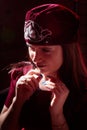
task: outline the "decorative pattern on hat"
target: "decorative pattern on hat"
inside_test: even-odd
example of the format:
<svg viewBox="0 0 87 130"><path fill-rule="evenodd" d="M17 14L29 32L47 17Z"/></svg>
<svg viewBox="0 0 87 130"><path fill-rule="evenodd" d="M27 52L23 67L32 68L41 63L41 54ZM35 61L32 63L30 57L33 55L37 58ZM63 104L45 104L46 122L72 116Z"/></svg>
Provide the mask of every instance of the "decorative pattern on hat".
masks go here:
<svg viewBox="0 0 87 130"><path fill-rule="evenodd" d="M24 38L26 42L27 45L31 45L29 44L36 45L62 45L66 44L77 43L78 34L79 20L79 16L74 12L66 7L63 6L58 4L43 4L39 6L37 6L31 9L26 13L24 29Z"/></svg>
<svg viewBox="0 0 87 130"><path fill-rule="evenodd" d="M40 42L49 37L51 37L52 33L53 32L48 29L44 29L36 23L34 21L30 20L26 21L25 20L24 33L24 38L25 38L27 42L35 42L33 43L38 42Z"/></svg>

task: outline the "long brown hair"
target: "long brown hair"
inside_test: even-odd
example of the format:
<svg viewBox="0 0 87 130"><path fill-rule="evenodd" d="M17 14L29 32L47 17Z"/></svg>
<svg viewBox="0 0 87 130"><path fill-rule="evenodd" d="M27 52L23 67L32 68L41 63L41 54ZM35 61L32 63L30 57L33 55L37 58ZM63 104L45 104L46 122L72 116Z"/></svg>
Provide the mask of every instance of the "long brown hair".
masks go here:
<svg viewBox="0 0 87 130"><path fill-rule="evenodd" d="M85 88L87 80L87 69L85 64L84 59L82 55L82 51L81 51L79 43L74 43L70 44L62 45L63 51L64 61L62 66L59 71L61 79L62 79L69 88L70 89L75 89L73 88L77 89L81 89Z"/></svg>

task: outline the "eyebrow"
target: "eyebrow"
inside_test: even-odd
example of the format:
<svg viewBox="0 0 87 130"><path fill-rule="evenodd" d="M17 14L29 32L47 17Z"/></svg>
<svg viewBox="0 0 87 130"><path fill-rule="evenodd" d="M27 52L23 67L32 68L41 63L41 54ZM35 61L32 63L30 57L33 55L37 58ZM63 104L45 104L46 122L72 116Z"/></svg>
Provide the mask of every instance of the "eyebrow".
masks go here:
<svg viewBox="0 0 87 130"><path fill-rule="evenodd" d="M41 45L36 45L28 44L27 47L29 47L34 48L32 47L36 48L39 47L41 49L45 48L48 49L53 49L54 46L53 45L51 46L45 46L43 45L39 46Z"/></svg>

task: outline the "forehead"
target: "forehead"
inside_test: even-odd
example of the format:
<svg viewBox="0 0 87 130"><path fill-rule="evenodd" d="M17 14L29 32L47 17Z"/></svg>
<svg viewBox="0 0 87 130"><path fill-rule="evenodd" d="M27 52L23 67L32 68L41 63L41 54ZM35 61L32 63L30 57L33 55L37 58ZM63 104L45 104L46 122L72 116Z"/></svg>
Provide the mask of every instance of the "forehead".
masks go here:
<svg viewBox="0 0 87 130"><path fill-rule="evenodd" d="M29 47L34 48L56 48L61 45L48 45L50 46L42 45L43 46L37 45L39 46L35 45L29 45Z"/></svg>

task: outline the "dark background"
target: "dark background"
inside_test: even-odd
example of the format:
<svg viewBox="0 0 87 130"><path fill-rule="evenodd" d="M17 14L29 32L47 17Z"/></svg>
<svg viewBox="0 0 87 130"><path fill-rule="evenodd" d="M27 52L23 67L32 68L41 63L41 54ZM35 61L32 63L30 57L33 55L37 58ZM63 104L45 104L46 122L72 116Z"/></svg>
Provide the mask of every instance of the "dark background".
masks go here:
<svg viewBox="0 0 87 130"><path fill-rule="evenodd" d="M81 45L82 51L86 63L87 65L87 36L87 0L0 0L0 91L8 87L9 85L8 74L8 70L6 70L6 67L10 65L9 64L17 62L22 60L26 60L27 49L25 44L24 37L24 33L23 35L24 30L23 25L24 27L24 22L26 11L33 7L37 5L48 3L59 3L63 5L65 5L70 8L76 12L80 15L80 19L79 36L79 41Z"/></svg>

